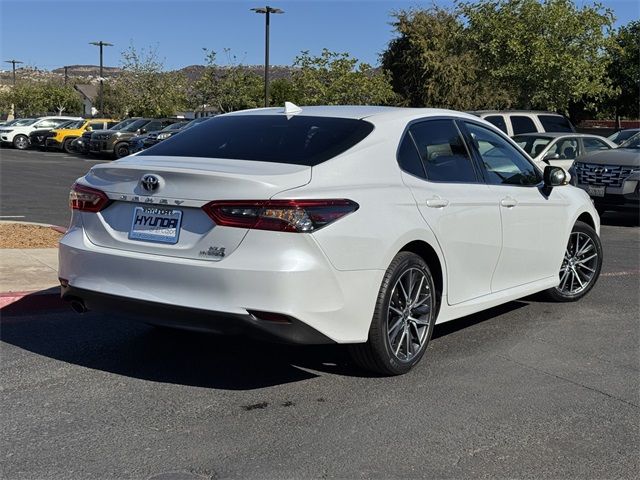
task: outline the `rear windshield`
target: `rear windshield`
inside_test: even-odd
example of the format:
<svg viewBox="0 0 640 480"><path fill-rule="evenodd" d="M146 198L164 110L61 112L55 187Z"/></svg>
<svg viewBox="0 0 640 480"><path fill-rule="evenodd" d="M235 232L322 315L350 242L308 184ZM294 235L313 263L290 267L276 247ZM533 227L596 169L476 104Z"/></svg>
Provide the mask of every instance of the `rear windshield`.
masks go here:
<svg viewBox="0 0 640 480"><path fill-rule="evenodd" d="M246 160L314 166L340 154L364 139L373 129L373 125L363 120L296 115L288 118L284 115L232 115L215 117L195 128L188 129L179 135L174 136L139 154L146 155L181 156Z"/></svg>
<svg viewBox="0 0 640 480"><path fill-rule="evenodd" d="M573 132L574 130L571 124L566 118L559 115L539 115L539 119L542 124L545 131L548 132Z"/></svg>

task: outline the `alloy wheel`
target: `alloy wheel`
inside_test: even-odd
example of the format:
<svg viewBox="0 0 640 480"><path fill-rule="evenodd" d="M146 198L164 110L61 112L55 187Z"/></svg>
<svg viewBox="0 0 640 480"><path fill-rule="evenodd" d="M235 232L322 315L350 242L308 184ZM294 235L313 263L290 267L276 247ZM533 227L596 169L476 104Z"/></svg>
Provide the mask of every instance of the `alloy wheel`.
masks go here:
<svg viewBox="0 0 640 480"><path fill-rule="evenodd" d="M587 288L595 278L598 266L598 251L592 239L587 234L580 232L573 232L570 236L569 240L560 271L560 283L558 288L562 294L569 295L574 295L578 294Z"/></svg>
<svg viewBox="0 0 640 480"><path fill-rule="evenodd" d="M424 272L418 268L412 267L404 271L398 278L393 288L388 309L387 322L387 338L392 352L397 359L403 362L408 362L422 351L428 341L427 336L431 324L434 320L434 296Z"/></svg>

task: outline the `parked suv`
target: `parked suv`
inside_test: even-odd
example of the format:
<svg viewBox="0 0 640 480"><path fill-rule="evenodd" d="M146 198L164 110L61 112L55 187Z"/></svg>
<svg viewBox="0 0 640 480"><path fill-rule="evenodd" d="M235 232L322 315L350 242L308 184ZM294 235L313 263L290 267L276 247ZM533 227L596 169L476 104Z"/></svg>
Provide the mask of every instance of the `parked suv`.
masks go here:
<svg viewBox="0 0 640 480"><path fill-rule="evenodd" d="M45 143L51 131L52 130L48 128L33 130L29 135L29 147L33 148L37 147L41 149L45 147ZM60 129L68 128L78 122L78 120L70 120L66 122L61 124L55 128Z"/></svg>
<svg viewBox="0 0 640 480"><path fill-rule="evenodd" d="M579 158L574 163L570 171L573 183L587 192L592 199L597 210L601 214L608 210L633 210L637 212L640 205L640 133L639 132L617 148L609 150L598 151Z"/></svg>
<svg viewBox="0 0 640 480"><path fill-rule="evenodd" d="M75 152L84 154L88 154L91 152L89 151L91 136L97 130L89 130L91 131L86 131L79 137L74 140L71 145ZM115 125L106 129L112 132L121 130L132 123L139 119L139 117L134 117L123 120Z"/></svg>
<svg viewBox="0 0 640 480"><path fill-rule="evenodd" d="M87 119L85 120L80 120L62 129L55 129L50 131L45 141L45 147L64 151L70 154L73 150L72 145L73 140L79 137L86 131L90 131L107 129L117 124L119 121L112 119Z"/></svg>
<svg viewBox="0 0 640 480"><path fill-rule="evenodd" d="M493 124L509 136L513 136L522 134L540 132L575 132L575 128L567 118L557 113L538 111L522 111L518 110L498 111L488 110L469 112Z"/></svg>
<svg viewBox="0 0 640 480"><path fill-rule="evenodd" d="M140 118L119 131L104 130L96 131L91 136L89 151L94 154L109 155L119 159L130 154L128 141L133 137L148 132L161 130L167 126L183 120L175 118L163 118L159 119L147 118Z"/></svg>
<svg viewBox="0 0 640 480"><path fill-rule="evenodd" d="M37 130L53 129L70 120L81 120L81 117L53 116L47 116L32 119L22 123L18 123L6 128L0 128L0 141L3 143L11 143L16 149L24 150L29 147L29 136L32 131Z"/></svg>

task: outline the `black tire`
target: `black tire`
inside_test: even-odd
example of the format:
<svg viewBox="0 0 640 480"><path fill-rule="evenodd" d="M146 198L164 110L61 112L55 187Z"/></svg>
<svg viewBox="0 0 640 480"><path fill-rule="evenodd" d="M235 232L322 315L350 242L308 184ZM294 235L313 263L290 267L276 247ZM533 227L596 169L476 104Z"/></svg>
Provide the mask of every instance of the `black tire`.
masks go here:
<svg viewBox="0 0 640 480"><path fill-rule="evenodd" d="M114 154L116 159L122 158L128 155L129 155L129 146L127 142L121 142L117 144L116 144L114 148Z"/></svg>
<svg viewBox="0 0 640 480"><path fill-rule="evenodd" d="M74 138L66 138L64 142L62 148L64 152L68 153L72 153L75 151L74 150L71 146L72 142L76 139Z"/></svg>
<svg viewBox="0 0 640 480"><path fill-rule="evenodd" d="M417 364L424 355L434 327L437 314L437 294L429 267L422 258L412 252L400 252L392 261L385 274L378 296L369 332L367 343L350 345L350 352L354 362L364 369L384 375L400 375L408 372ZM418 278L421 274L426 282L424 293L421 298L422 283L418 289L415 301L422 305L413 310L405 304L404 315L416 317L428 308L428 313L419 319L422 322L429 322L420 326L399 315L395 318L390 315L392 305L400 306L401 293L396 293L396 287L402 279L415 274ZM404 360L400 352L395 353L392 347L391 330L396 330L396 335L402 333L398 343L398 349L406 342L406 353ZM418 344L418 350L411 353L414 343L411 338L423 338ZM388 326L393 322L404 322L397 330ZM416 315L417 309L422 311ZM408 296L412 297L411 289ZM409 340L403 341L408 336Z"/></svg>
<svg viewBox="0 0 640 480"><path fill-rule="evenodd" d="M597 282L601 270L603 258L601 241L593 228L585 223L578 221L573 227L567 247L567 252L559 273L560 279L560 284L556 287L549 289L544 292L547 298L556 302L571 302L579 300L588 294ZM593 244L593 249L588 250L581 256L573 256L574 259L579 258L581 263L588 258L595 253L597 256L589 261L586 268L593 270L592 276L588 280L588 282L585 287L574 292L566 290L566 282L563 282L563 277L565 266L567 266L569 278L575 278L575 276L571 277L571 271L572 265L568 265L567 254L570 258L575 252L572 252L572 238L578 234L584 240L585 236L589 238ZM580 279L586 281L586 278L581 276L579 269L577 265L573 270Z"/></svg>
<svg viewBox="0 0 640 480"><path fill-rule="evenodd" d="M20 134L15 136L13 140L13 144L14 148L21 150L26 150L29 146L29 141L27 136Z"/></svg>

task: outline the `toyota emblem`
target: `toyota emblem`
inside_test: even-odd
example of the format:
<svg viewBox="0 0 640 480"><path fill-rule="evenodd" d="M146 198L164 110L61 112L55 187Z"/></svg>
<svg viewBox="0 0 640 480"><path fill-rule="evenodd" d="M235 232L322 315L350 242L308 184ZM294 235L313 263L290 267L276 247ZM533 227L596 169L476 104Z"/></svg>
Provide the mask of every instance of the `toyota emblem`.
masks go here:
<svg viewBox="0 0 640 480"><path fill-rule="evenodd" d="M147 191L150 192L154 191L158 188L160 183L160 179L156 176L151 174L147 174L142 177L140 182L141 186Z"/></svg>

